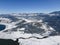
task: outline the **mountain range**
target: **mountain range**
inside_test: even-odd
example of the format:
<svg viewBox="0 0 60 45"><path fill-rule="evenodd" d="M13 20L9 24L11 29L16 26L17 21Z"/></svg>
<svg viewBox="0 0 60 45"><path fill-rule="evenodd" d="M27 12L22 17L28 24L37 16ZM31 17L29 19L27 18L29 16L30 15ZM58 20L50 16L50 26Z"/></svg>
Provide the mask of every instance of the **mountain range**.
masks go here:
<svg viewBox="0 0 60 45"><path fill-rule="evenodd" d="M4 30L0 30L0 38L7 39L17 39L17 38L21 39L19 38L26 39L34 38L39 39L43 39L47 38L51 36L55 36L60 35L60 11L55 11L47 14L43 13L19 13L5 14L0 14L0 26L1 24L6 26Z"/></svg>

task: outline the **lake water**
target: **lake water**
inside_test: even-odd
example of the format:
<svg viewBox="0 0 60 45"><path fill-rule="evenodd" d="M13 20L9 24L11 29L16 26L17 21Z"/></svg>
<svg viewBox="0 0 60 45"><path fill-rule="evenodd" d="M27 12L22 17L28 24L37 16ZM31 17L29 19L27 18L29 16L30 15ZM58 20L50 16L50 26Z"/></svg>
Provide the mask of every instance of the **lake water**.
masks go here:
<svg viewBox="0 0 60 45"><path fill-rule="evenodd" d="M0 31L4 30L6 27L5 25L1 24L0 25Z"/></svg>

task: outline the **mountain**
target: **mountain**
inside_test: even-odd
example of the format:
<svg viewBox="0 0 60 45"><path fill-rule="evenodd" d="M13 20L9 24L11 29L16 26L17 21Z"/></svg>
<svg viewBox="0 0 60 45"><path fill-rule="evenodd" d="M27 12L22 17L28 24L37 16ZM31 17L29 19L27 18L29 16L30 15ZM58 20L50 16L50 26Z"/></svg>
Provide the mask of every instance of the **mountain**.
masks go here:
<svg viewBox="0 0 60 45"><path fill-rule="evenodd" d="M50 12L52 13L48 14L53 16L49 16L44 19L44 22L47 22L49 26L50 25L52 27L60 34L60 27L59 29L60 25L59 22L60 24L60 11L53 11L55 12Z"/></svg>
<svg viewBox="0 0 60 45"><path fill-rule="evenodd" d="M60 11L55 11L50 13L51 14L53 14L59 16L60 15Z"/></svg>
<svg viewBox="0 0 60 45"><path fill-rule="evenodd" d="M13 39L14 40L18 38L20 43L22 43L23 45L27 45L27 43L29 44L29 43L32 43L33 42L34 45L36 41L36 45L37 43L40 43L39 40L41 40L41 45L43 45L44 41L46 45L49 45L50 43L51 42L51 45L53 45L54 44L55 45L56 44L56 45L59 45L60 42L58 42L58 44L56 44L57 43L57 40L56 40L56 43L54 42L55 40L54 38L55 38L56 35L56 39L57 39L57 35L59 35L58 37L60 37L60 15L57 15L57 14L60 14L60 13L53 12L48 14L44 14L44 13L18 13L18 14L14 13L13 14L0 14L0 24L5 25L6 26L5 29L0 31L0 39ZM51 40L51 38L53 39ZM49 42L47 43L47 41ZM52 42L54 43L52 44ZM54 14L54 15L51 15ZM31 41L31 42L28 42ZM40 44L37 44L40 45ZM44 39L42 40L42 39ZM34 40L36 40L34 41ZM26 42L27 41L27 43ZM56 15L57 15L57 16ZM21 40L20 39L21 39ZM37 41L38 41L38 42ZM46 41L46 42L45 41ZM51 41L52 41L52 42ZM49 44L48 43L49 43ZM55 43L55 44L54 44ZM31 45L32 45L32 44Z"/></svg>
<svg viewBox="0 0 60 45"><path fill-rule="evenodd" d="M12 31L17 31L17 29L20 29L20 28L25 28L25 30L24 31L25 33L31 33L32 35L33 33L42 34L46 32L48 33L50 29L51 30L50 28L53 28L52 32L54 32L53 34L51 34L51 31L49 35L55 35L56 33L55 31L60 32L58 31L59 28L58 28L58 26L54 27L55 25L59 25L56 23L56 21L59 23L58 21L59 21L58 17L56 16L54 17L54 16L50 16L48 14L44 14L44 13L19 13L19 14L14 13L14 14L1 14L0 17L2 17L2 19L4 19L5 20L4 18L6 18L12 21L10 23L7 23L8 26L10 24L9 28L4 31L4 32L8 31L8 29ZM39 21L43 21L43 22L39 22ZM48 29L48 32L47 32ZM55 22L54 21L55 20ZM13 23L15 23L13 24ZM46 23L48 23L46 24ZM13 26L11 27L11 26ZM10 28L12 28L10 29ZM7 21L7 20L6 20ZM4 23L4 22L3 22ZM6 25L6 24L5 24ZM57 29L58 28L58 29ZM46 30L46 31L45 31Z"/></svg>

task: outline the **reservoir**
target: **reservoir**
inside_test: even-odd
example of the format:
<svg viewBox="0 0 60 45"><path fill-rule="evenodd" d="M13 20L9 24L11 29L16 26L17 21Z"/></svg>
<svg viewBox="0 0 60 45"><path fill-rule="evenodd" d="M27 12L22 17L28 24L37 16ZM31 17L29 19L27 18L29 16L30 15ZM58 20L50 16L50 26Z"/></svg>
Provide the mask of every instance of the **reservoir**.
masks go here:
<svg viewBox="0 0 60 45"><path fill-rule="evenodd" d="M4 30L6 27L5 25L1 24L0 25L0 31Z"/></svg>

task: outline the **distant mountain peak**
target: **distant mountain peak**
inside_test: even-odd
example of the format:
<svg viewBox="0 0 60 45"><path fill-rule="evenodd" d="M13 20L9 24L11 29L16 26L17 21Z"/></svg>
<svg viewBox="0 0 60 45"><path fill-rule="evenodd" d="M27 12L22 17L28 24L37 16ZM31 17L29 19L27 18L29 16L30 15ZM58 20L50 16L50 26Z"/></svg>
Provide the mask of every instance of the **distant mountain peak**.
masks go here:
<svg viewBox="0 0 60 45"><path fill-rule="evenodd" d="M60 14L60 11L53 11L55 12L51 12L50 14Z"/></svg>

